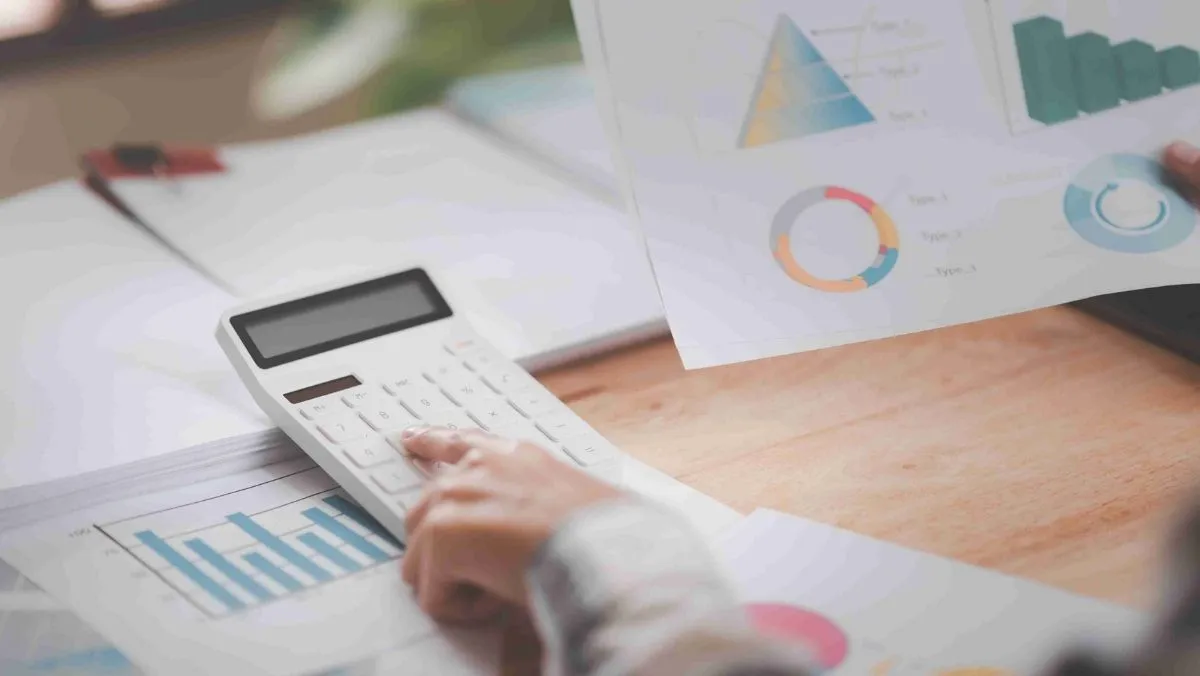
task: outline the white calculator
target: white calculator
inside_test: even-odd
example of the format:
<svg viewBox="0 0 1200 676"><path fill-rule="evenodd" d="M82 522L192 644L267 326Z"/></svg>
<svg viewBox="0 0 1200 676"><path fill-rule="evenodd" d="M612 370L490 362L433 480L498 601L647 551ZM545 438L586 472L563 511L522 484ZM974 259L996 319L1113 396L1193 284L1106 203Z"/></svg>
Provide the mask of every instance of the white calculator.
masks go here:
<svg viewBox="0 0 1200 676"><path fill-rule="evenodd" d="M247 304L226 313L217 330L218 341L257 403L305 452L393 535L405 539L404 515L418 497L429 468L406 457L399 434L410 426L425 424L461 429L474 428L536 443L561 460L614 482L620 465L617 450L533 378L475 334L464 319L458 318L424 269L412 270Z"/></svg>

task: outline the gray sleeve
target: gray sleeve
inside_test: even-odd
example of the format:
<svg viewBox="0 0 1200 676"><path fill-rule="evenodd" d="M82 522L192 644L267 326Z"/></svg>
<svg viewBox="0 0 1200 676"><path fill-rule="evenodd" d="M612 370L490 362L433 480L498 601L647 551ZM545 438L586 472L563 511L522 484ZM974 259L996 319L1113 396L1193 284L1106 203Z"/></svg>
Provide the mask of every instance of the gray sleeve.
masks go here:
<svg viewBox="0 0 1200 676"><path fill-rule="evenodd" d="M760 637L750 629L735 596L705 544L680 516L648 501L629 497L590 507L572 516L542 548L526 575L535 619L546 648L546 676L615 676L659 674L681 674L711 676L801 676L811 673L803 654Z"/></svg>

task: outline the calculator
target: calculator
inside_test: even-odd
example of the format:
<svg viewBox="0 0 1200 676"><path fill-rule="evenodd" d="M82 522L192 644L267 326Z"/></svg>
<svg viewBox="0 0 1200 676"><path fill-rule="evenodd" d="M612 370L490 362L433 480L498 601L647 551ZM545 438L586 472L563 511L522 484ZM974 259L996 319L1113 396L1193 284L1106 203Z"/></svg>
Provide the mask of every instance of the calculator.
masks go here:
<svg viewBox="0 0 1200 676"><path fill-rule="evenodd" d="M476 334L465 319L457 317L425 269L410 270L248 303L224 314L217 329L218 341L260 408L307 454L395 537L405 540L405 515L419 497L423 483L438 469L408 457L400 441L402 430L417 425L480 430L537 444L561 461L618 484L620 462L618 451L531 376Z"/></svg>

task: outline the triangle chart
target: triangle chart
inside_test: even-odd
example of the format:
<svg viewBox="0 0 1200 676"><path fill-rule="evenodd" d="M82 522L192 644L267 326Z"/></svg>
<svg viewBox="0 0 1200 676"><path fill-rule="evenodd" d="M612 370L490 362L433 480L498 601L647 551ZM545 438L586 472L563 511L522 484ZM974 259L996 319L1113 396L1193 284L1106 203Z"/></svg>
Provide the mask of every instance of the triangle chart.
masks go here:
<svg viewBox="0 0 1200 676"><path fill-rule="evenodd" d="M788 17L779 16L759 79L738 143L739 147L748 148L874 122L875 118L820 52Z"/></svg>

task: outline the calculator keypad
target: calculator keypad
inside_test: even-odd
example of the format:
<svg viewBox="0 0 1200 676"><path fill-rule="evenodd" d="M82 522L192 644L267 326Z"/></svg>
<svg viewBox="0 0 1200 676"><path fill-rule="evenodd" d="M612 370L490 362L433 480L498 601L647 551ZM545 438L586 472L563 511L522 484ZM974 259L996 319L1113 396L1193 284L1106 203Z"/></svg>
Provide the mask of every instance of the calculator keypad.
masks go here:
<svg viewBox="0 0 1200 676"><path fill-rule="evenodd" d="M300 414L306 419L315 421L324 416L344 410L344 406L339 400L326 398L300 405L297 408Z"/></svg>
<svg viewBox="0 0 1200 676"><path fill-rule="evenodd" d="M374 401L372 406L359 409L359 416L364 421L374 430L381 433L389 430L406 428L418 424L418 419L411 412L388 399L381 398Z"/></svg>
<svg viewBox="0 0 1200 676"><path fill-rule="evenodd" d="M424 478L406 462L397 462L371 474L372 481L386 493L395 494L405 491L419 488L424 483Z"/></svg>
<svg viewBox="0 0 1200 676"><path fill-rule="evenodd" d="M359 441L343 444L343 454L358 467L364 469L372 468L395 460L398 456L395 450L384 441L379 439L368 439Z"/></svg>
<svg viewBox="0 0 1200 676"><path fill-rule="evenodd" d="M453 429L482 429L501 436L531 442L545 448L557 459L586 469L613 457L613 447L524 371L487 349L474 337L445 344L445 354L417 360L421 368L297 406L297 413L314 424L319 433L339 448L347 466L359 472L401 511L414 505L425 477L436 473L437 467L418 467L405 454L400 432L419 423Z"/></svg>
<svg viewBox="0 0 1200 676"><path fill-rule="evenodd" d="M342 402L348 407L358 409L369 406L374 402L375 396L374 392L367 388L360 387L349 391L341 397Z"/></svg>
<svg viewBox="0 0 1200 676"><path fill-rule="evenodd" d="M322 419L318 426L318 430L330 441L337 444L368 438L372 431L368 426L359 419L351 415L347 414Z"/></svg>

